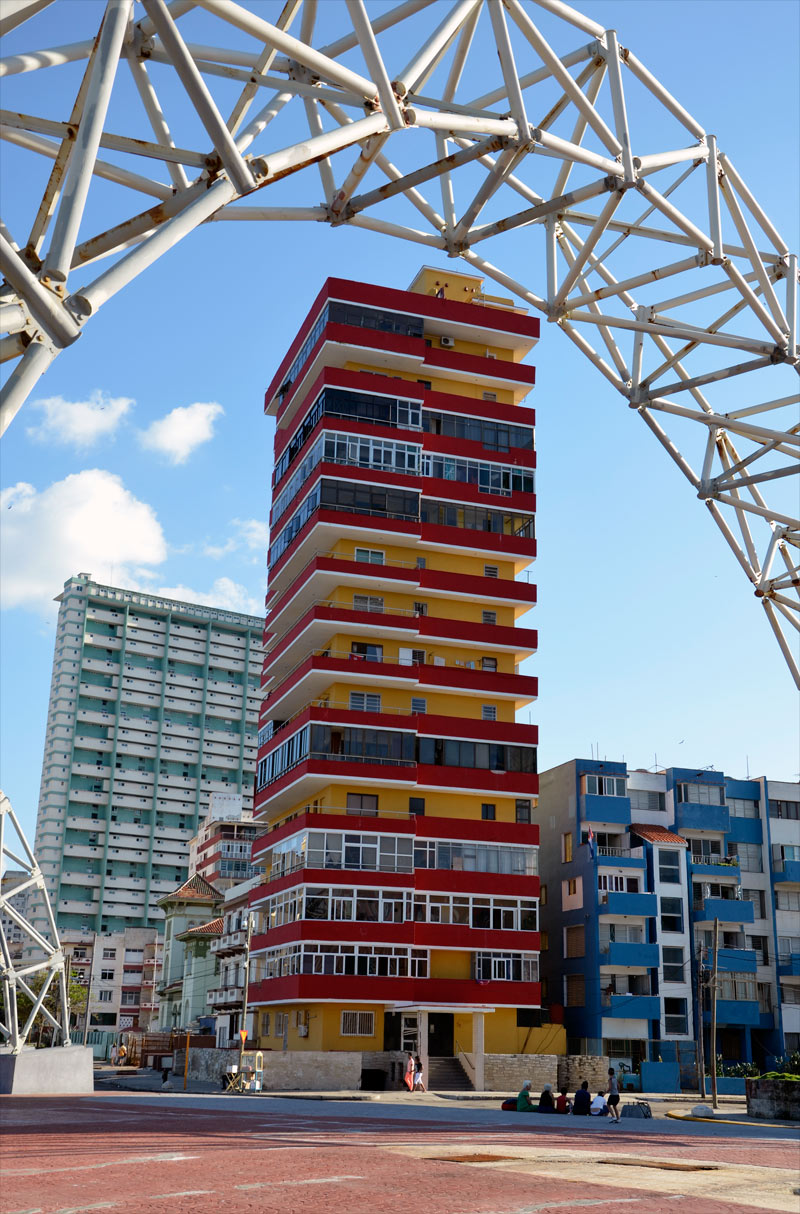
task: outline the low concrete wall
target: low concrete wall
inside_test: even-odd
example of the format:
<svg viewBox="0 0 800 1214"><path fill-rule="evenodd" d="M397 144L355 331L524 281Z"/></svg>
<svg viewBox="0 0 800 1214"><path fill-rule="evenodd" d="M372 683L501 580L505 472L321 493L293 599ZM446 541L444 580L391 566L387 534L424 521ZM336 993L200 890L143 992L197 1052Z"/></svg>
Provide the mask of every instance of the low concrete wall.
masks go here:
<svg viewBox="0 0 800 1214"><path fill-rule="evenodd" d="M719 1095L741 1095L746 1094L746 1077L724 1076L717 1077L717 1090ZM707 1080L707 1087L710 1091L710 1077Z"/></svg>
<svg viewBox="0 0 800 1214"><path fill-rule="evenodd" d="M758 1118L800 1121L800 1082L768 1079L756 1079L746 1078L747 1114Z"/></svg>
<svg viewBox="0 0 800 1214"><path fill-rule="evenodd" d="M588 1080L590 1089L594 1095L602 1089L607 1088L609 1064L609 1059L604 1056L566 1055L558 1058L558 1067L557 1086L567 1088L570 1093L578 1089L584 1080ZM617 1075L620 1080L623 1076Z"/></svg>
<svg viewBox="0 0 800 1214"><path fill-rule="evenodd" d="M0 1053L0 1095L57 1095L91 1094L94 1089L93 1052L91 1048L75 1045L40 1049L25 1047L19 1055Z"/></svg>
<svg viewBox="0 0 800 1214"><path fill-rule="evenodd" d="M533 1093L539 1093L547 1082L556 1087L559 1058L555 1055L519 1054L486 1054L484 1060L484 1086L487 1091L515 1093L519 1091L526 1080L531 1080Z"/></svg>
<svg viewBox="0 0 800 1214"><path fill-rule="evenodd" d="M678 1062L655 1062L641 1061L640 1068L642 1091L649 1093L678 1093L680 1089L680 1068Z"/></svg>
<svg viewBox="0 0 800 1214"><path fill-rule="evenodd" d="M263 1051L263 1090L330 1091L357 1090L360 1084L362 1065L362 1054L358 1052L320 1051ZM238 1049L190 1049L188 1078L221 1086L224 1075L231 1065L238 1063ZM183 1075L185 1063L185 1051L177 1050L174 1057L174 1080L177 1084ZM254 1051L247 1051L248 1061Z"/></svg>

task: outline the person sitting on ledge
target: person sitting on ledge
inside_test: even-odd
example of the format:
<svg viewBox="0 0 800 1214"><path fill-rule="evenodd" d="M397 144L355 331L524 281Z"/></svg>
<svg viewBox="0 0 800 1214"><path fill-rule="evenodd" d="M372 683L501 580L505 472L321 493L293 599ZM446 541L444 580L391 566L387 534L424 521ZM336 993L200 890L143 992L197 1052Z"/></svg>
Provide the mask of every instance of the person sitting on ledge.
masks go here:
<svg viewBox="0 0 800 1214"><path fill-rule="evenodd" d="M573 1115L589 1115L591 1103L591 1099L588 1081L583 1081L580 1088L576 1091L572 1111Z"/></svg>
<svg viewBox="0 0 800 1214"><path fill-rule="evenodd" d="M560 1088L560 1093L555 1102L555 1110L557 1114L570 1114L572 1107L572 1102L568 1099L567 1087Z"/></svg>
<svg viewBox="0 0 800 1214"><path fill-rule="evenodd" d="M590 1110L591 1116L607 1116L609 1111L608 1105L605 1100L605 1094L601 1090L592 1101Z"/></svg>
<svg viewBox="0 0 800 1214"><path fill-rule="evenodd" d="M551 1114L555 1113L555 1104L552 1092L552 1085L548 1083L544 1086L540 1097L537 1112L542 1113Z"/></svg>
<svg viewBox="0 0 800 1214"><path fill-rule="evenodd" d="M530 1096L530 1092L532 1085L532 1081L527 1080L523 1082L523 1086L517 1097L517 1111L528 1112L533 1112L538 1110L532 1102Z"/></svg>

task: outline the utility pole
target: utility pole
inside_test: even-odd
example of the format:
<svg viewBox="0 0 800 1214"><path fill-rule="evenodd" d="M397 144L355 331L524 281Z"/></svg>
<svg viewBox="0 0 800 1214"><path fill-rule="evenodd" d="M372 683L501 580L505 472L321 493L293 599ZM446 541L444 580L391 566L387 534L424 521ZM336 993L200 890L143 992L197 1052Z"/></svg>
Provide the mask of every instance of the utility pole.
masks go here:
<svg viewBox="0 0 800 1214"><path fill-rule="evenodd" d="M698 1045L698 1064L699 1092L701 1099L705 1099L705 1068L704 1045L704 993L703 970L703 946L701 942L698 946L698 995L699 1017L699 1030L697 1035Z"/></svg>
<svg viewBox="0 0 800 1214"><path fill-rule="evenodd" d="M240 1029L239 1066L239 1074L242 1074L243 1055L246 1038L249 990L249 965L251 941L254 919L253 914L249 912L247 922L244 962L243 983L242 1017Z"/></svg>
<svg viewBox="0 0 800 1214"><path fill-rule="evenodd" d="M86 991L86 1003L84 1017L83 1039L82 1043L84 1047L87 1045L89 1026L89 1008L95 963L97 951L97 934L94 930L93 935L92 955L89 970L89 974L88 983Z"/></svg>
<svg viewBox="0 0 800 1214"><path fill-rule="evenodd" d="M711 989L711 1037L710 1044L712 1068L711 1072L712 1084L712 1106L715 1110L718 1108L717 1083L716 1031L717 1027L717 985L718 961L719 920L715 917L714 924L713 962Z"/></svg>

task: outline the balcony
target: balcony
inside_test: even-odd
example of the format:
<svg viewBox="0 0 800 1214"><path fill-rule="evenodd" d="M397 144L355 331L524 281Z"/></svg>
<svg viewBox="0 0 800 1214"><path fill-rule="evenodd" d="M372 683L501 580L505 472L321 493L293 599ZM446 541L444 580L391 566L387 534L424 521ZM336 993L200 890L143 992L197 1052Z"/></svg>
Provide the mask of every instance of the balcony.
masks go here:
<svg viewBox="0 0 800 1214"><path fill-rule="evenodd" d="M244 949L246 941L246 931L241 930L224 934L219 938L211 942L211 952L219 954L240 951Z"/></svg>
<svg viewBox="0 0 800 1214"><path fill-rule="evenodd" d="M761 1011L757 1000L730 1000L718 999L716 1008L717 1014L717 1025L722 1026L741 1026L760 1027ZM711 1010L705 1009L704 1020L706 1024L710 1024L711 1018Z"/></svg>
<svg viewBox="0 0 800 1214"><path fill-rule="evenodd" d="M776 884L781 883L800 883L800 860L788 859L782 859L775 862L773 866L773 879Z"/></svg>
<svg viewBox="0 0 800 1214"><path fill-rule="evenodd" d="M243 987L226 987L209 990L206 1000L207 1006L241 1006L243 998Z"/></svg>
<svg viewBox="0 0 800 1214"><path fill-rule="evenodd" d="M604 860L613 863L614 867L645 868L644 847L629 848L597 846L596 853L598 863L602 864Z"/></svg>
<svg viewBox="0 0 800 1214"><path fill-rule="evenodd" d="M660 1020L660 1000L658 996L650 995L636 995L621 993L602 997L602 1013L604 1017L631 1019Z"/></svg>
<svg viewBox="0 0 800 1214"><path fill-rule="evenodd" d="M657 913L657 899L655 894L649 893L601 892L599 896L599 914L615 915L655 917Z"/></svg>
<svg viewBox="0 0 800 1214"><path fill-rule="evenodd" d="M629 966L651 968L657 968L659 963L659 949L656 943L632 942L609 942L604 949L601 945L601 964L625 967Z"/></svg>
<svg viewBox="0 0 800 1214"><path fill-rule="evenodd" d="M739 878L739 865L737 857L694 856L690 855L690 872L692 876L703 876L712 877L718 880L723 880L727 877L738 882Z"/></svg>
<svg viewBox="0 0 800 1214"><path fill-rule="evenodd" d="M708 897L699 902L694 902L692 909L694 923L701 923L712 922L717 919L724 923L731 923L742 924L754 922L754 907L752 902L735 899L728 899L716 897Z"/></svg>
<svg viewBox="0 0 800 1214"><path fill-rule="evenodd" d="M800 977L800 953L784 954L779 954L778 961L778 975L788 977Z"/></svg>
<svg viewBox="0 0 800 1214"><path fill-rule="evenodd" d="M727 833L730 829L730 817L728 807L724 805L703 805L685 802L676 805L676 829L680 831L685 829L709 831Z"/></svg>
<svg viewBox="0 0 800 1214"><path fill-rule="evenodd" d="M756 973L757 965L757 956L754 950L730 948L719 948L717 961L719 970L740 973Z"/></svg>
<svg viewBox="0 0 800 1214"><path fill-rule="evenodd" d="M607 796L594 794L584 794L581 798L581 820L586 822L630 825L631 820L630 799L626 797Z"/></svg>

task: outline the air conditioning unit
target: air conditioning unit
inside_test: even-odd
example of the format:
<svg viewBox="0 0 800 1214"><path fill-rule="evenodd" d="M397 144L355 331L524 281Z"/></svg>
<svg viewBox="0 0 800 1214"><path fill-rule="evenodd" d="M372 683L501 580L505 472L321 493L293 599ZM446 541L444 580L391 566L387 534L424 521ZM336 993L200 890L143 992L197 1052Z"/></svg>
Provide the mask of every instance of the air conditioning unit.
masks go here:
<svg viewBox="0 0 800 1214"><path fill-rule="evenodd" d="M304 1038L308 1036L308 1025L300 1025L297 1030L298 1036Z"/></svg>
<svg viewBox="0 0 800 1214"><path fill-rule="evenodd" d="M442 348L454 348L455 344L455 339L451 336L444 335L440 337L440 344Z"/></svg>

